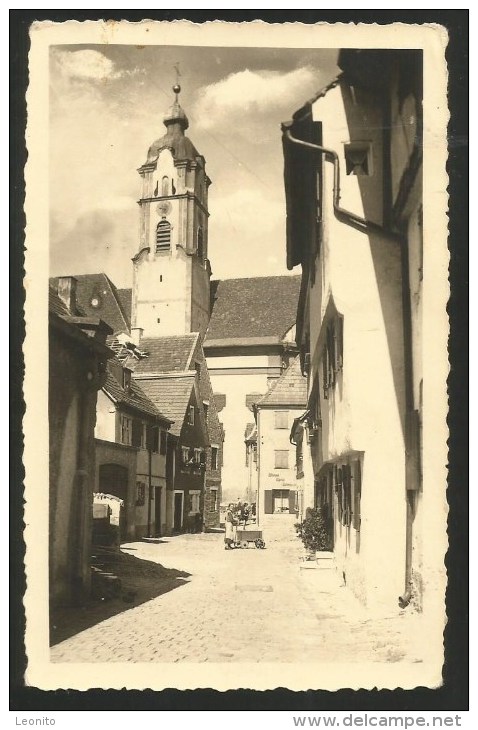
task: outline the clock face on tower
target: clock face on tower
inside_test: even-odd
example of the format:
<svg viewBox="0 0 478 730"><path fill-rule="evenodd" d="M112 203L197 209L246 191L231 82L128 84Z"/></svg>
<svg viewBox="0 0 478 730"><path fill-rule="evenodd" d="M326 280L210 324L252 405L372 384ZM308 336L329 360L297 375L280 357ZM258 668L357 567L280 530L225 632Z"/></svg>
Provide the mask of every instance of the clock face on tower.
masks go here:
<svg viewBox="0 0 478 730"><path fill-rule="evenodd" d="M164 201L159 203L156 207L156 210L159 216L164 217L165 217L170 213L171 209L171 205L168 201Z"/></svg>

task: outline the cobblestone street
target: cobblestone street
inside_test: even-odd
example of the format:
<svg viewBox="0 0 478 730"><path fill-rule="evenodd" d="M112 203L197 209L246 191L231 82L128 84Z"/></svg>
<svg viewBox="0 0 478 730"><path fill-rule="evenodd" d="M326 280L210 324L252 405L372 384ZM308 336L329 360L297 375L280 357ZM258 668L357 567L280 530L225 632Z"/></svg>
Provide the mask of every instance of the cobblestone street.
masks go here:
<svg viewBox="0 0 478 730"><path fill-rule="evenodd" d="M224 551L223 534L183 535L164 539L159 543L137 542L121 546L123 550L140 558L189 574L187 578L176 578L182 584L177 588L115 615L59 643L50 650L53 662L329 662L372 662L423 661L417 639L420 634L420 615L400 611L379 619L369 616L346 587L342 587L333 569L306 569L301 544L290 528L265 535L267 546L264 551L253 548Z"/></svg>

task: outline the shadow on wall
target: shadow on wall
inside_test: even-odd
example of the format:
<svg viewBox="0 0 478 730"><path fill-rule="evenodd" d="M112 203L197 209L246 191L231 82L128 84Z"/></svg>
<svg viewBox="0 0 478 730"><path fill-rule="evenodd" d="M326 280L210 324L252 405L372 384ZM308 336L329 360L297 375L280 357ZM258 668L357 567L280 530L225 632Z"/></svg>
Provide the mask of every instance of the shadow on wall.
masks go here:
<svg viewBox="0 0 478 730"><path fill-rule="evenodd" d="M95 597L88 598L82 606L68 607L60 607L53 609L50 618L50 646L55 645L109 618L182 586L192 575L183 571L166 568L157 563L141 559L129 554L100 549L96 551L93 562L94 575L99 576L99 580L93 582Z"/></svg>

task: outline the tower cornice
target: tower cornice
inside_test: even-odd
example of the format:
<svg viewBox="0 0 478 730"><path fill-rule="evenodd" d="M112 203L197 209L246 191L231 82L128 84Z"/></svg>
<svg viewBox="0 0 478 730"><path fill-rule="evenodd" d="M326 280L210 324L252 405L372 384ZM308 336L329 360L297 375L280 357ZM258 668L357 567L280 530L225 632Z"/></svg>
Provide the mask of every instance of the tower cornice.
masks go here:
<svg viewBox="0 0 478 730"><path fill-rule="evenodd" d="M194 200L205 215L210 216L210 215L207 209L201 202L197 196L194 193L188 192L178 194L165 196L159 196L143 198L140 198L137 202L138 205L163 201L183 199Z"/></svg>

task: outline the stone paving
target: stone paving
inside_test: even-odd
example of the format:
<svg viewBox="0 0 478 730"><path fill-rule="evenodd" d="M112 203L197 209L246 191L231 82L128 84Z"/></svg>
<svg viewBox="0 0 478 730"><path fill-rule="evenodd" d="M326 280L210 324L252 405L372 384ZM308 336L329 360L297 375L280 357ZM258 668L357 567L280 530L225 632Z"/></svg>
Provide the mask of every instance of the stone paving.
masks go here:
<svg viewBox="0 0 478 730"><path fill-rule="evenodd" d="M225 551L222 534L185 535L164 539L160 544L139 542L121 546L126 551L134 551L135 556L191 575L182 579L179 587L121 612L59 643L51 649L51 659L55 662L313 662L372 662L421 661L418 638L421 632L421 616L406 611L378 619L370 617L346 587L342 587L334 570L305 569L302 545L289 526L286 530L267 535L267 547L263 551L254 547Z"/></svg>

